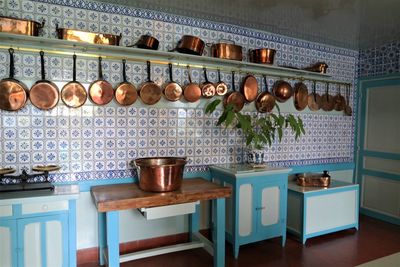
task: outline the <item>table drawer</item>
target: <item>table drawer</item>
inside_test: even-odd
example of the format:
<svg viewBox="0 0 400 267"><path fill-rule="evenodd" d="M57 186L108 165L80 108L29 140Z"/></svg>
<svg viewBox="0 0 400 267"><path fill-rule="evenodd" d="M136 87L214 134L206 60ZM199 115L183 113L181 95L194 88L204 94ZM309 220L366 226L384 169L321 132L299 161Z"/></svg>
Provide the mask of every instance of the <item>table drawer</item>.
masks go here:
<svg viewBox="0 0 400 267"><path fill-rule="evenodd" d="M4 206L0 206L0 217L8 217L13 215L12 206L13 205L6 205Z"/></svg>
<svg viewBox="0 0 400 267"><path fill-rule="evenodd" d="M143 208L139 209L143 216L148 220L174 216L187 214L194 213L196 208L196 205L199 204L199 201L195 202L193 202L180 204L163 206L148 208Z"/></svg>
<svg viewBox="0 0 400 267"><path fill-rule="evenodd" d="M37 203L23 204L22 207L22 214L42 213L44 212L65 211L69 209L69 205L67 200L63 200L65 201L58 201L42 203Z"/></svg>

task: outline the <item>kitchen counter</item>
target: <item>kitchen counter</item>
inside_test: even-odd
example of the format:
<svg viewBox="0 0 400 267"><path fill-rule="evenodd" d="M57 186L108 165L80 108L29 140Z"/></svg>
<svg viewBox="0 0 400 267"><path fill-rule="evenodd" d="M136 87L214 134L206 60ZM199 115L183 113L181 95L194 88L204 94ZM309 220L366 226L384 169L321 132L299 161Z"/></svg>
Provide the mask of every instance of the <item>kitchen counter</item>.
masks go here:
<svg viewBox="0 0 400 267"><path fill-rule="evenodd" d="M271 167L267 165L264 167L253 167L252 165L248 164L220 164L218 165L212 165L211 167L216 170L227 173L228 174L233 174L237 178L247 177L260 176L261 173L267 173L272 175L275 174L289 173L292 169L287 168Z"/></svg>
<svg viewBox="0 0 400 267"><path fill-rule="evenodd" d="M100 265L104 265L107 261L109 266L119 266L120 262L130 261L136 259L194 248L203 247L214 256L214 267L225 267L225 240L224 235L225 229L225 198L231 196L231 189L205 180L201 178L192 178L190 179L184 179L180 190L162 193L146 192L141 190L136 183L99 186L92 187L91 192L92 198L98 212L99 228L99 245ZM197 207L194 213L189 214L189 227L191 242L137 252L121 255L119 253L119 210L136 209L156 207L201 201L203 200L212 200L212 205L214 214L213 243L209 241L199 233L199 210Z"/></svg>

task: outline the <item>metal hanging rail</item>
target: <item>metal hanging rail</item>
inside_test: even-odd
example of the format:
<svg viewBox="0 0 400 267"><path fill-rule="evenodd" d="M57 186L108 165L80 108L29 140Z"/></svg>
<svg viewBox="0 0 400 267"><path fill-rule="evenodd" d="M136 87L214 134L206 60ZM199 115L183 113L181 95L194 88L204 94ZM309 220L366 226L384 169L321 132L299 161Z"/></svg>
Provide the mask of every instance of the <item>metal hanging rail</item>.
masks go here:
<svg viewBox="0 0 400 267"><path fill-rule="evenodd" d="M100 45L47 38L4 33L0 33L0 49L8 49L11 47L17 51L28 52L38 52L43 51L47 54L62 55L71 55L75 54L80 57L95 58L101 56L105 59L116 60L120 60L124 59L128 61L139 62L144 62L149 61L154 64L166 65L171 63L176 66L185 67L189 65L192 68L204 68L211 69L229 72L233 71L243 73L259 74L261 75L265 74L272 77L305 80L310 80L318 82L339 84L352 86L352 83L340 81L332 79L329 75L297 69L286 68L282 67L239 61L228 60L204 56L197 56L172 52L156 51L129 47Z"/></svg>

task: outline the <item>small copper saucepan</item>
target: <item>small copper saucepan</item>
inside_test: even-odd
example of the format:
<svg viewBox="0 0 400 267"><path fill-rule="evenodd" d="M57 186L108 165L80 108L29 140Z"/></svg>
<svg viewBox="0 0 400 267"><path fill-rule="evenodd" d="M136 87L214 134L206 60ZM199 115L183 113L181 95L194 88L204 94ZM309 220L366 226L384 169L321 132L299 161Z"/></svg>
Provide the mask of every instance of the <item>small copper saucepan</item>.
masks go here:
<svg viewBox="0 0 400 267"><path fill-rule="evenodd" d="M137 100L138 96L138 94L135 86L131 83L127 81L126 72L126 61L124 58L122 61L123 72L122 70L123 77L123 81L116 87L114 94L115 92L115 99L117 103L123 106L126 106L131 105Z"/></svg>
<svg viewBox="0 0 400 267"><path fill-rule="evenodd" d="M260 48L262 49L257 49L249 50L249 54L250 62L257 63L266 64L270 64L271 66L274 62L274 55L275 57L276 50L267 48Z"/></svg>
<svg viewBox="0 0 400 267"><path fill-rule="evenodd" d="M345 100L344 96L341 95L341 86L342 85L338 84L338 92L336 96L334 97L334 101L335 103L334 108L336 111L340 111L344 110L346 104L346 100Z"/></svg>
<svg viewBox="0 0 400 267"><path fill-rule="evenodd" d="M204 66L203 70L205 81L201 86L202 96L206 98L210 98L214 96L216 92L215 92L216 90L214 84L210 82L209 81L207 77L207 71L205 67Z"/></svg>
<svg viewBox="0 0 400 267"><path fill-rule="evenodd" d="M201 96L201 90L198 84L197 83L193 83L191 77L189 64L187 67L187 70L189 82L184 88L184 92L183 92L185 100L186 100L189 102L195 102L199 100Z"/></svg>
<svg viewBox="0 0 400 267"><path fill-rule="evenodd" d="M50 81L45 79L45 71L44 52L42 51L40 52L41 68L41 80L37 81L30 89L30 100L33 105L39 109L44 110L49 110L55 107L59 100L59 89L54 83Z"/></svg>
<svg viewBox="0 0 400 267"><path fill-rule="evenodd" d="M173 81L173 73L172 64L170 63L168 64L169 70L169 75L170 81L164 85L163 92L164 95L167 100L172 101L176 101L180 99L183 93L183 90L181 86L177 83Z"/></svg>
<svg viewBox="0 0 400 267"><path fill-rule="evenodd" d="M258 94L258 84L257 80L253 75L249 74L244 78L240 91L244 97L247 102L253 102L256 98Z"/></svg>
<svg viewBox="0 0 400 267"><path fill-rule="evenodd" d="M29 95L27 86L23 83L15 79L14 78L14 49L10 48L9 50L10 60L10 67L9 78L2 79L0 82L0 109L8 111L15 111L19 110L24 107L27 101L28 95Z"/></svg>
<svg viewBox="0 0 400 267"><path fill-rule="evenodd" d="M279 80L275 82L273 88L273 93L277 101L281 103L285 102L292 97L293 93L293 89L291 85L287 82L283 80Z"/></svg>
<svg viewBox="0 0 400 267"><path fill-rule="evenodd" d="M92 82L90 86L89 87L89 94L90 100L94 103L98 105L105 105L112 101L114 95L114 91L112 85L107 81L103 79L102 66L102 57L98 57L98 76L99 74L98 80Z"/></svg>
<svg viewBox="0 0 400 267"><path fill-rule="evenodd" d="M159 41L155 38L149 35L142 35L136 43L132 45L127 46L130 47L131 47L135 46L139 48L146 49L154 50L158 50L159 45Z"/></svg>
<svg viewBox="0 0 400 267"><path fill-rule="evenodd" d="M242 110L244 106L245 101L245 97L239 92L235 91L235 73L236 72L232 71L232 91L227 93L224 97L223 102L224 107L225 107L229 104L233 104L234 108L234 111L238 112Z"/></svg>
<svg viewBox="0 0 400 267"><path fill-rule="evenodd" d="M260 93L257 97L256 101L255 102L257 111L261 113L271 112L274 107L276 102L274 96L269 92L268 87L267 80L265 75L263 75L263 79L265 87L265 91Z"/></svg>
<svg viewBox="0 0 400 267"><path fill-rule="evenodd" d="M76 81L76 56L74 53L73 58L73 79L65 85L64 86L61 91L61 99L65 105L69 107L76 108L80 107L86 102L87 98L87 93L84 87L81 83Z"/></svg>
<svg viewBox="0 0 400 267"><path fill-rule="evenodd" d="M178 42L176 47L175 49L169 51L177 51L181 53L196 55L202 55L205 45L204 41L202 41L199 37L188 35L183 35L179 41Z"/></svg>
<svg viewBox="0 0 400 267"><path fill-rule="evenodd" d="M325 94L321 96L321 108L325 111L332 111L334 108L335 103L334 100L333 96L329 94L329 83L326 83L326 90Z"/></svg>
<svg viewBox="0 0 400 267"><path fill-rule="evenodd" d="M296 109L296 110L301 111L305 109L307 107L308 103L308 90L306 85L301 81L300 81L296 83L294 87L294 105Z"/></svg>
<svg viewBox="0 0 400 267"><path fill-rule="evenodd" d="M215 85L216 93L217 95L221 96L226 94L228 89L227 84L221 80L220 68L219 70L218 68L218 81Z"/></svg>
<svg viewBox="0 0 400 267"><path fill-rule="evenodd" d="M141 84L140 88L139 89L139 95L144 104L151 105L156 104L161 98L162 94L162 90L161 90L160 86L151 80L151 65L150 61L147 61L147 81Z"/></svg>
<svg viewBox="0 0 400 267"><path fill-rule="evenodd" d="M317 93L316 92L316 83L317 82L313 81L313 89L312 93L309 94L307 99L308 101L308 106L310 110L315 111L319 110L320 109L321 101L321 96Z"/></svg>

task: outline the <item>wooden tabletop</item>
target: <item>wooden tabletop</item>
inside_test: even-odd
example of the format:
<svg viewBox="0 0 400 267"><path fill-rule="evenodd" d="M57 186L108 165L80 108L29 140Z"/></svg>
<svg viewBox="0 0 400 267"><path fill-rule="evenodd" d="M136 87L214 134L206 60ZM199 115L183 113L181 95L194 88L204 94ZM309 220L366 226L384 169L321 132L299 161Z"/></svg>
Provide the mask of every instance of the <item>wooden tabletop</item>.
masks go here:
<svg viewBox="0 0 400 267"><path fill-rule="evenodd" d="M143 208L176 204L220 198L225 198L231 196L231 188L222 186L203 179L204 178L192 178L183 180L181 189L176 191L161 193L146 192L141 190L136 183L95 186L91 188L91 192L92 198L97 208L98 212L103 212L139 208Z"/></svg>

